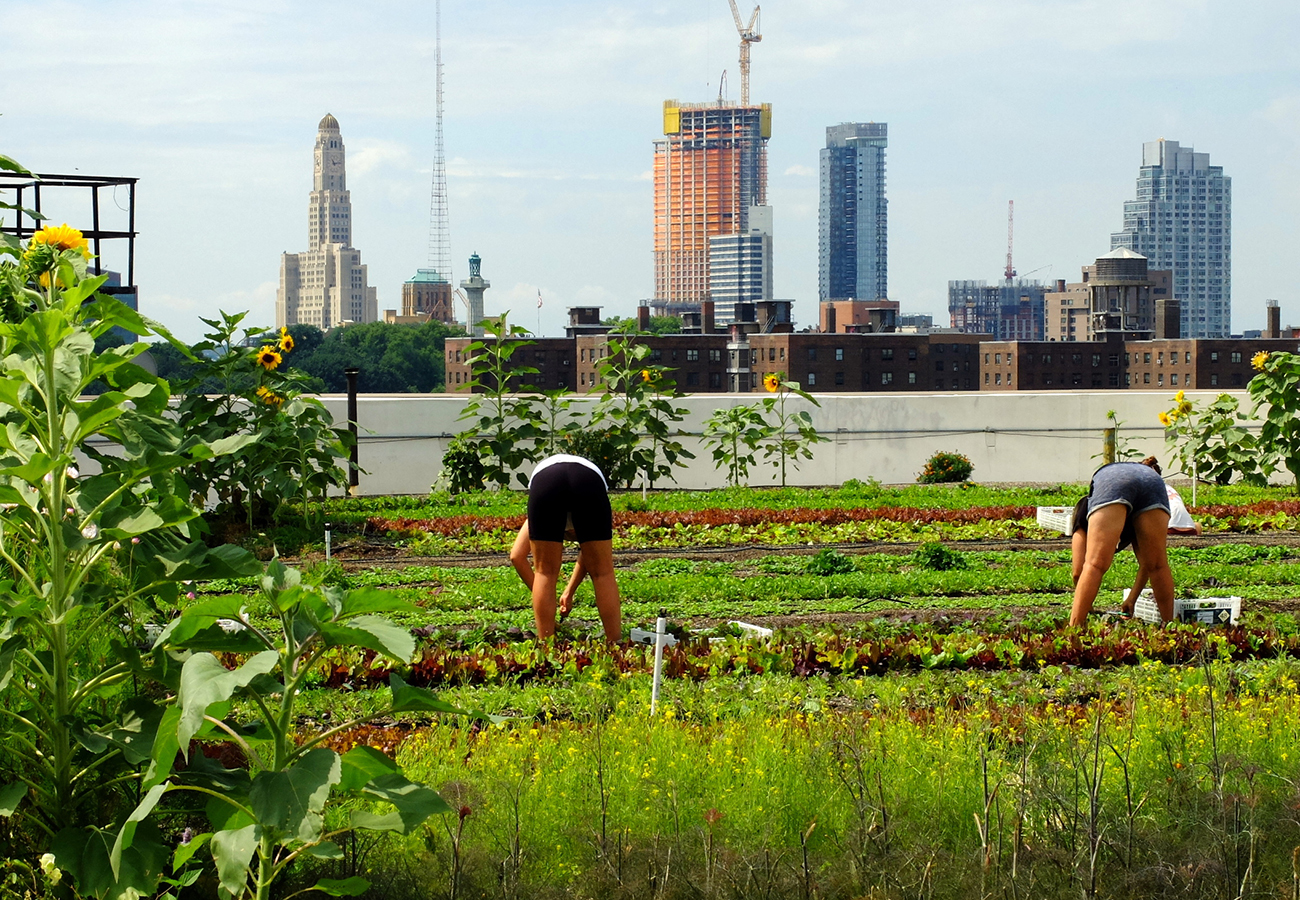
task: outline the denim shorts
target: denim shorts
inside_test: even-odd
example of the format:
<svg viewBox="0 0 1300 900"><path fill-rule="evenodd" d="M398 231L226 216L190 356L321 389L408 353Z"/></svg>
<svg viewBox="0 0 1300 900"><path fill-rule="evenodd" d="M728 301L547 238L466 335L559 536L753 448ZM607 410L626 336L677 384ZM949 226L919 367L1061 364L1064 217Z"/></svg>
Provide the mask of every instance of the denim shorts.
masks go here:
<svg viewBox="0 0 1300 900"><path fill-rule="evenodd" d="M1138 463L1124 462L1105 465L1094 474L1088 502L1089 517L1100 508L1115 504L1122 504L1128 508L1131 517L1152 509L1161 509L1169 514L1170 508L1166 486L1160 474L1148 466Z"/></svg>

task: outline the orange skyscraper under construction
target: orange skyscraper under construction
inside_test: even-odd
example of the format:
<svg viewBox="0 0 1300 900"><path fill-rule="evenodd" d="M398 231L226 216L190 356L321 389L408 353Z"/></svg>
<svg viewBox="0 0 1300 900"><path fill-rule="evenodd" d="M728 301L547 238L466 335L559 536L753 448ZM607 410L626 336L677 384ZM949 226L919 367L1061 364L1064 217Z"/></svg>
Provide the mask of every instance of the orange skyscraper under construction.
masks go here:
<svg viewBox="0 0 1300 900"><path fill-rule="evenodd" d="M766 203L767 161L766 146L771 134L771 105L743 106L720 102L689 104L664 101L664 139L655 141L654 174L654 252L655 282L653 306L657 314L672 315L699 310L701 302L709 298L709 236L749 232L749 207Z"/></svg>

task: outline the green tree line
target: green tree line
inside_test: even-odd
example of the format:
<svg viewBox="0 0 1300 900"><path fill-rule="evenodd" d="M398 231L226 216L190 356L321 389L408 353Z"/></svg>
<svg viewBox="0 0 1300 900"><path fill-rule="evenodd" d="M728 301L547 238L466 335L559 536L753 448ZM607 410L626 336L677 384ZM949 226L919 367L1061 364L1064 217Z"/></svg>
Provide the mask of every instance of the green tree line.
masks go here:
<svg viewBox="0 0 1300 900"><path fill-rule="evenodd" d="M325 393L346 392L345 368L359 368L358 389L359 393L419 393L442 392L445 384L445 338L464 334L463 328L434 321L419 325L397 325L380 322L353 325L324 332L312 325L293 325L288 330L294 341L293 368L309 376L307 389ZM186 380L193 374L194 364L167 342L155 342L150 349L160 376L173 383Z"/></svg>

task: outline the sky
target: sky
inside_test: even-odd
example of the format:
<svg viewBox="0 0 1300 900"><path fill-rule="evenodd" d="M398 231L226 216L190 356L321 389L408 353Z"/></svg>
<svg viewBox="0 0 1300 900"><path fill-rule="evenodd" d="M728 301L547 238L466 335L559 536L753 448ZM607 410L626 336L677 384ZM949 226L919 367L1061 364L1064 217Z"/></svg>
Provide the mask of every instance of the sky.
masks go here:
<svg viewBox="0 0 1300 900"><path fill-rule="evenodd" d="M793 300L798 326L816 322L818 158L828 124L888 122L889 293L905 313L929 313L944 325L949 279L998 279L1005 265L1008 200L1015 200L1014 264L1022 276L1078 281L1080 268L1108 250L1139 171L1142 142L1166 137L1207 153L1233 180L1233 331L1263 326L1265 299L1280 300L1283 324L1300 323L1294 260L1300 203L1300 5L1291 0L1230 3L1204 0L768 0L752 55L751 100L773 104L768 194L775 215L775 295ZM0 151L38 172L138 176L136 274L142 310L188 340L202 336L201 316L249 310L248 322L272 325L281 254L304 249L317 122L328 111L340 121L353 209L353 235L383 309L399 307L401 284L428 262L429 201L434 141L434 2L93 0L0 0L5 21L24 23L0 56ZM481 254L488 315L510 310L514 321L545 334L560 334L570 305L601 305L605 315L629 315L652 291L652 156L664 99L714 100L724 69L730 98L739 99L738 41L727 0L648 0L644 2L444 0L442 7L446 145L454 279L467 277L469 254ZM109 222L126 198L120 191L102 202ZM69 206L65 218L77 225L87 211Z"/></svg>

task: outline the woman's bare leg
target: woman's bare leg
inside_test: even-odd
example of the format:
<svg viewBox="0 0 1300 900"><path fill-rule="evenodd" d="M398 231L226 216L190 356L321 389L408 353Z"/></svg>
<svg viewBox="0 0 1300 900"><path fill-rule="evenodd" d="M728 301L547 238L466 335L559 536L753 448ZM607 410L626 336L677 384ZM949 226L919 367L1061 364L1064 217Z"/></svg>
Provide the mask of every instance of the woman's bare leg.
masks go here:
<svg viewBox="0 0 1300 900"><path fill-rule="evenodd" d="M611 540L586 542L580 546L580 560L591 579L595 595L595 603L601 618L606 640L612 643L618 642L622 638L621 621L621 601L615 576Z"/></svg>
<svg viewBox="0 0 1300 900"><path fill-rule="evenodd" d="M1135 520L1135 539L1134 550L1139 562L1139 568L1147 574L1162 621L1168 622L1173 619L1174 585L1167 559L1167 532L1170 516L1162 509L1152 509L1141 513Z"/></svg>
<svg viewBox="0 0 1300 900"><path fill-rule="evenodd" d="M1088 518L1088 530L1084 560L1076 583L1073 603L1069 623L1074 626L1082 626L1093 606L1104 576L1112 563L1128 512L1124 504L1111 504L1098 510Z"/></svg>
<svg viewBox="0 0 1300 900"><path fill-rule="evenodd" d="M554 635L556 614L558 584L561 571L563 552L563 542L539 541L533 540L531 544L534 572L532 591L533 607L537 634L540 639L548 639Z"/></svg>

